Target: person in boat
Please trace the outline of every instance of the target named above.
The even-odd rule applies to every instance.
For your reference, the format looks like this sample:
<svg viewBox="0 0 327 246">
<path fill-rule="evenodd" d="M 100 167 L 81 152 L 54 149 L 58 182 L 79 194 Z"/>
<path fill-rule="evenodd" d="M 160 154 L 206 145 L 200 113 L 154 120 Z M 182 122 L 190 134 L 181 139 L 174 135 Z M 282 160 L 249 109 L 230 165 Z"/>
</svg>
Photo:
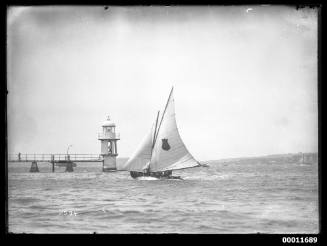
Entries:
<svg viewBox="0 0 327 246">
<path fill-rule="evenodd" d="M 167 170 L 167 171 L 160 172 L 160 176 L 163 177 L 170 177 L 172 175 L 172 171 L 171 170 Z"/>
<path fill-rule="evenodd" d="M 171 176 L 172 174 L 172 170 L 169 170 L 165 171 L 165 176 Z"/>
<path fill-rule="evenodd" d="M 156 172 L 152 172 L 150 175 L 157 178 L 167 177 L 171 177 L 172 173 L 172 171 L 170 170 L 166 171 Z"/>
<path fill-rule="evenodd" d="M 133 171 L 131 171 L 130 174 L 132 177 L 133 178 L 134 178 L 138 177 L 137 172 Z"/>
<path fill-rule="evenodd" d="M 150 162 L 149 161 L 143 169 L 143 176 L 150 176 L 150 169 L 149 171 L 150 166 Z"/>
</svg>

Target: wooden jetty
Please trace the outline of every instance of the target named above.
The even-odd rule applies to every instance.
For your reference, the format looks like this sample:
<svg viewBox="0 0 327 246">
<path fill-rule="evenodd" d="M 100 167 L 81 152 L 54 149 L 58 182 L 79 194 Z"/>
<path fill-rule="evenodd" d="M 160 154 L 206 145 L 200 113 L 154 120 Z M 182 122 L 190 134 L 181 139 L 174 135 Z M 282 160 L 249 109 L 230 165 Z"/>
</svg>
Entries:
<svg viewBox="0 0 327 246">
<path fill-rule="evenodd" d="M 110 172 L 117 171 L 116 164 L 116 157 L 118 156 L 117 147 L 117 141 L 120 140 L 120 134 L 115 131 L 116 124 L 108 116 L 106 120 L 102 124 L 102 132 L 98 134 L 98 139 L 101 143 L 101 154 L 68 154 L 69 147 L 73 146 L 71 145 L 68 146 L 66 154 L 24 154 L 20 153 L 16 154 L 8 154 L 8 162 L 23 162 L 21 163 L 32 162 L 30 172 L 39 172 L 37 162 L 48 162 L 52 164 L 52 172 L 55 172 L 55 166 L 62 166 L 66 167 L 66 172 L 72 172 L 74 167 L 77 162 L 102 162 L 102 168 L 103 172 Z"/>
<path fill-rule="evenodd" d="M 21 163 L 32 162 L 30 172 L 39 172 L 38 165 L 37 167 L 37 162 L 49 162 L 52 166 L 52 172 L 55 172 L 55 166 L 66 166 L 66 172 L 72 172 L 76 162 L 100 162 L 104 163 L 102 154 L 23 154 L 20 153 L 16 154 L 8 154 L 8 162 L 23 162 Z"/>
</svg>

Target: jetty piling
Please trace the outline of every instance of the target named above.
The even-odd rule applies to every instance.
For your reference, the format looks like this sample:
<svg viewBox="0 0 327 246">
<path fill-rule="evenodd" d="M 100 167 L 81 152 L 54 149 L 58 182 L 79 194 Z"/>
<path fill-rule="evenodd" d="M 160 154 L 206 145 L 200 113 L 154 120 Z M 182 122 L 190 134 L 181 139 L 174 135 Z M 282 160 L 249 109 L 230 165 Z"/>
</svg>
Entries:
<svg viewBox="0 0 327 246">
<path fill-rule="evenodd" d="M 73 168 L 73 162 L 69 161 L 66 163 L 66 168 L 65 172 L 73 172 L 74 171 Z"/>
<path fill-rule="evenodd" d="M 37 167 L 37 162 L 35 161 L 33 161 L 31 165 L 30 172 L 39 172 L 38 165 Z"/>
<path fill-rule="evenodd" d="M 51 157 L 52 171 L 53 172 L 55 172 L 55 165 L 54 156 L 52 153 Z"/>
</svg>

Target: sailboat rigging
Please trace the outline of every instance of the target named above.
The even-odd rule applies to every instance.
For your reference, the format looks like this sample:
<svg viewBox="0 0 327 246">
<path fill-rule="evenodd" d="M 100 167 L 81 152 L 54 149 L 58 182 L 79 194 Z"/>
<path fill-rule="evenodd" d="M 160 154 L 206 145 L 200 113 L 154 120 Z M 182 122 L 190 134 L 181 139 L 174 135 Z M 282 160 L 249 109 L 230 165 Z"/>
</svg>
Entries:
<svg viewBox="0 0 327 246">
<path fill-rule="evenodd" d="M 155 130 L 153 138 L 153 141 L 151 153 L 152 155 L 152 150 L 153 150 L 156 138 L 156 130 Z M 156 120 L 155 129 L 157 129 L 157 125 L 160 111 L 158 111 Z"/>
<path fill-rule="evenodd" d="M 178 176 L 172 176 L 172 171 L 189 168 L 202 166 L 189 152 L 185 146 L 179 134 L 176 122 L 175 115 L 173 92 L 173 88 L 172 87 L 168 99 L 159 124 L 158 123 L 159 115 L 160 111 L 158 111 L 155 123 L 152 127 L 151 131 L 147 134 L 140 145 L 126 163 L 122 170 L 128 170 L 133 178 L 146 177 L 173 179 L 182 179 Z"/>
</svg>

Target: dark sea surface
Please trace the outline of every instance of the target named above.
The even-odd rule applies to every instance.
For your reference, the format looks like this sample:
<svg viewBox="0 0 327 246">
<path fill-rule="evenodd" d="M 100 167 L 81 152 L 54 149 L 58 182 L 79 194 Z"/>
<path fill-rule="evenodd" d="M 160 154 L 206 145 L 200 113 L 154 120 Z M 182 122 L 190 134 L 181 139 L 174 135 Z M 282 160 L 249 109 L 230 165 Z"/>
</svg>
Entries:
<svg viewBox="0 0 327 246">
<path fill-rule="evenodd" d="M 49 163 L 38 163 L 40 173 L 29 173 L 30 163 L 8 163 L 8 196 L 9 232 L 20 233 L 158 233 L 215 233 L 219 234 L 238 233 L 319 233 L 318 198 L 318 164 L 280 163 L 227 163 L 211 162 L 209 168 L 197 168 L 175 171 L 173 175 L 181 175 L 185 180 L 170 180 L 144 181 L 132 179 L 128 172 L 103 173 L 101 163 L 78 163 L 73 173 L 66 173 L 64 167 L 57 167 L 53 174 Z"/>
</svg>

